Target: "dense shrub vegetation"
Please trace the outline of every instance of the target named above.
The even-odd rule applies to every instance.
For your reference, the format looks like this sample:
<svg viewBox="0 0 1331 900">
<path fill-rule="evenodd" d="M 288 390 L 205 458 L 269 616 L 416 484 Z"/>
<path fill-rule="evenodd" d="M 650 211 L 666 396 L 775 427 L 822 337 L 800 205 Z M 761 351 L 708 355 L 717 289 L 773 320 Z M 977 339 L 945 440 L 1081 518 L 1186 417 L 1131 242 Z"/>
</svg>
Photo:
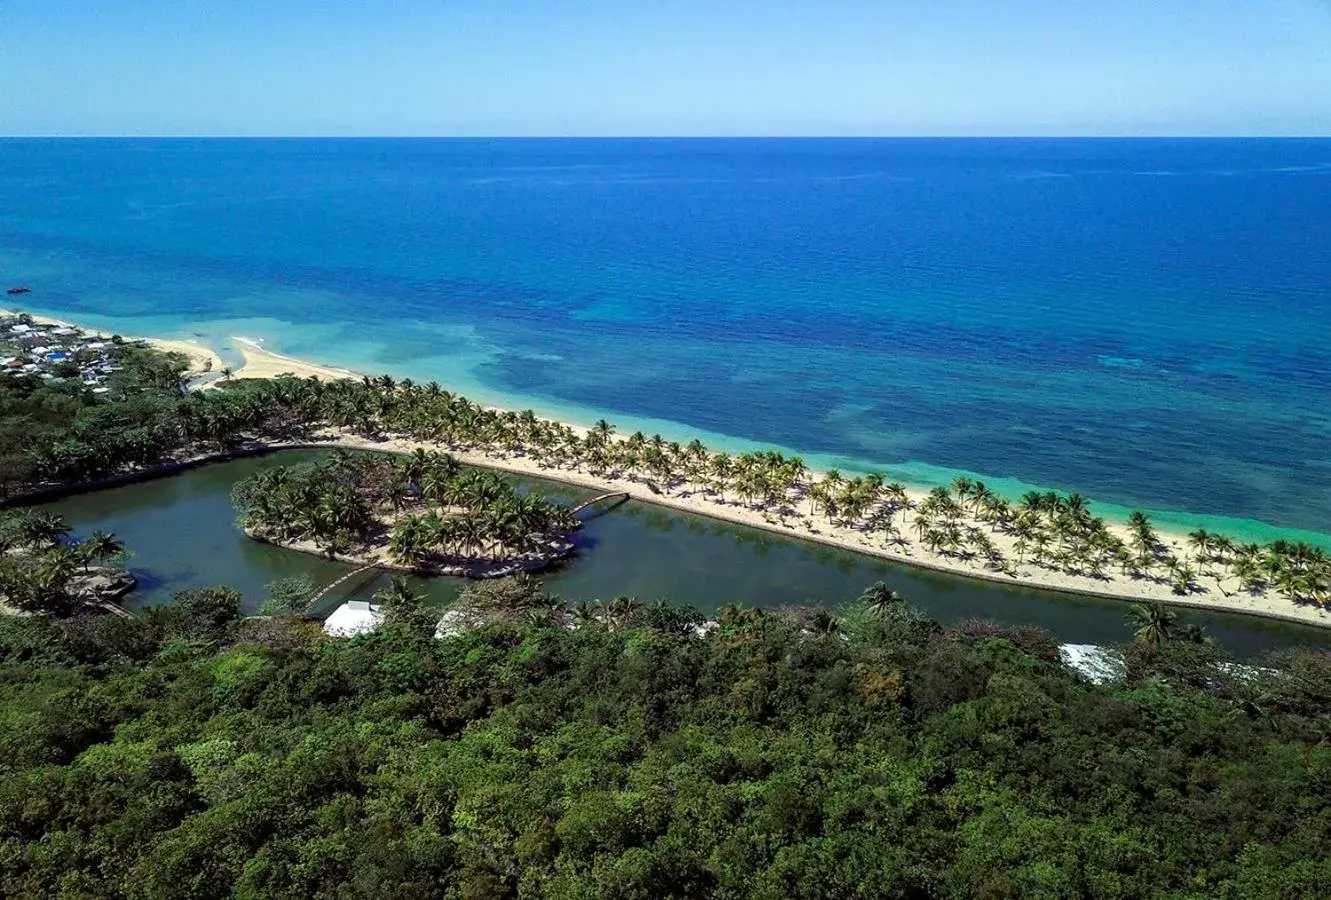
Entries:
<svg viewBox="0 0 1331 900">
<path fill-rule="evenodd" d="M 130 345 L 118 346 L 115 359 L 122 368 L 109 379 L 107 394 L 95 395 L 91 386 L 76 379 L 44 380 L 36 376 L 7 374 L 0 378 L 0 496 L 36 482 L 64 482 L 100 477 L 160 462 L 186 440 L 181 420 L 182 377 L 189 362 L 182 356 Z"/>
<path fill-rule="evenodd" d="M 1059 666 L 1038 634 L 975 624 L 952 632 L 916 618 L 891 598 L 869 598 L 820 629 L 787 617 L 731 610 L 712 633 L 694 634 L 697 616 L 647 609 L 627 620 L 586 618 L 578 629 L 509 623 L 435 640 L 432 616 L 398 599 L 382 632 L 348 641 L 326 640 L 316 626 L 290 617 L 238 620 L 233 592 L 193 591 L 142 619 L 0 617 L 0 895 L 8 897 L 879 897 L 1325 897 L 1331 880 L 1331 756 L 1327 657 L 1295 654 L 1255 672 L 1218 664 L 1218 649 L 1190 641 L 1144 641 L 1129 650 L 1127 683 L 1095 687 Z M 495 597 L 521 591 L 496 582 L 477 589 Z"/>
</svg>

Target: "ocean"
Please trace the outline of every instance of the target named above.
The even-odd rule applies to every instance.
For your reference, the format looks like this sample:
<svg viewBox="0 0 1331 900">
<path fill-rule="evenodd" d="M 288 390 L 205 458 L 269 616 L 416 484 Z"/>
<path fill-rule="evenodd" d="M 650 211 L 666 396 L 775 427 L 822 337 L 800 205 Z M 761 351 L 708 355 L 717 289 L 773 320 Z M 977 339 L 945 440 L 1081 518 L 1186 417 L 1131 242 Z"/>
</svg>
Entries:
<svg viewBox="0 0 1331 900">
<path fill-rule="evenodd" d="M 0 282 L 32 286 L 23 307 L 140 335 L 260 338 L 270 350 L 361 370 L 431 380 L 489 402 L 523 406 L 584 423 L 597 419 L 734 448 L 771 445 L 803 454 L 816 467 L 879 471 L 921 485 L 969 472 L 1011 495 L 1033 486 L 1080 491 L 1111 515 L 1145 507 L 1167 525 L 1211 527 L 1254 540 L 1282 534 L 1327 542 L 1331 518 L 1331 140 L 801 140 L 216 140 L 0 140 Z"/>
</svg>

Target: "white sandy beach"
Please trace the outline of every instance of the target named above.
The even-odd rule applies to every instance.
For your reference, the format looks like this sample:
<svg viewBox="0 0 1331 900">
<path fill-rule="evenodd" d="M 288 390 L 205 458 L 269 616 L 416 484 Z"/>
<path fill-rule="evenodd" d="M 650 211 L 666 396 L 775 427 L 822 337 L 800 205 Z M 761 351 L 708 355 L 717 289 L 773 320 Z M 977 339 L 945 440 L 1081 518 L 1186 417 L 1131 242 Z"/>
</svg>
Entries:
<svg viewBox="0 0 1331 900">
<path fill-rule="evenodd" d="M 232 378 L 272 378 L 287 374 L 302 378 L 313 377 L 323 380 L 335 380 L 349 378 L 359 379 L 361 375 L 349 370 L 326 366 L 274 353 L 265 349 L 257 341 L 238 336 L 232 338 L 238 351 L 244 359 L 244 365 L 233 373 Z"/>
</svg>

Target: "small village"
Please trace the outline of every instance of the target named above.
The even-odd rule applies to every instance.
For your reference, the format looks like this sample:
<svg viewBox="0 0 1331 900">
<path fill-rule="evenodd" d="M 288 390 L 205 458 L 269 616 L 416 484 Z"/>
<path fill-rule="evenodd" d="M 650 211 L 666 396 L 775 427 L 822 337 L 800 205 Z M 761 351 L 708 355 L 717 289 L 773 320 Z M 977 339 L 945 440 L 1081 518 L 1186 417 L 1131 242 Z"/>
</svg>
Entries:
<svg viewBox="0 0 1331 900">
<path fill-rule="evenodd" d="M 0 367 L 5 373 L 35 376 L 45 380 L 78 379 L 96 394 L 108 393 L 109 389 L 105 384 L 107 378 L 121 368 L 118 362 L 120 347 L 132 345 L 118 336 L 107 338 L 64 324 L 39 322 L 23 312 L 0 314 Z"/>
</svg>

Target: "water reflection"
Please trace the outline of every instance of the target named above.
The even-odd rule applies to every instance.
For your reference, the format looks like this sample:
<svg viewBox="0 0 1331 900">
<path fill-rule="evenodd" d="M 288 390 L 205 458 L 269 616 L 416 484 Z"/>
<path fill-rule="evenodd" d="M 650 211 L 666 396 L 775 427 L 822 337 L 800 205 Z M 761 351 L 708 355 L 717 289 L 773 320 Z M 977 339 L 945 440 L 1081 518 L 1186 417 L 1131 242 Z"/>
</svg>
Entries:
<svg viewBox="0 0 1331 900">
<path fill-rule="evenodd" d="M 606 599 L 625 592 L 650 601 L 661 597 L 713 611 L 731 602 L 763 607 L 848 601 L 873 582 L 882 580 L 940 622 L 975 616 L 1047 627 L 1062 640 L 1077 643 L 1115 642 L 1129 637 L 1122 603 L 1007 586 L 891 564 L 874 558 L 632 501 L 589 519 L 578 537 L 580 556 L 542 577 L 552 591 L 572 600 Z M 98 528 L 114 531 L 135 551 L 131 564 L 143 587 L 133 595 L 132 605 L 159 604 L 184 587 L 229 584 L 242 592 L 247 609 L 256 609 L 264 598 L 266 583 L 304 572 L 317 584 L 327 584 L 348 570 L 341 564 L 249 540 L 240 533 L 229 495 L 232 484 L 261 468 L 316 457 L 320 451 L 289 451 L 262 458 L 229 462 L 154 481 L 76 496 L 47 505 L 66 517 L 79 535 Z M 1204 625 L 1212 636 L 1241 656 L 1295 643 L 1331 646 L 1331 631 L 1230 614 L 1185 611 L 1182 618 Z M 593 492 L 554 482 L 520 481 L 520 488 L 571 504 L 592 496 Z M 343 586 L 325 602 L 329 609 L 348 596 L 367 597 L 387 581 L 387 575 L 371 572 Z M 413 580 L 437 603 L 447 602 L 463 585 L 461 579 Z"/>
</svg>

